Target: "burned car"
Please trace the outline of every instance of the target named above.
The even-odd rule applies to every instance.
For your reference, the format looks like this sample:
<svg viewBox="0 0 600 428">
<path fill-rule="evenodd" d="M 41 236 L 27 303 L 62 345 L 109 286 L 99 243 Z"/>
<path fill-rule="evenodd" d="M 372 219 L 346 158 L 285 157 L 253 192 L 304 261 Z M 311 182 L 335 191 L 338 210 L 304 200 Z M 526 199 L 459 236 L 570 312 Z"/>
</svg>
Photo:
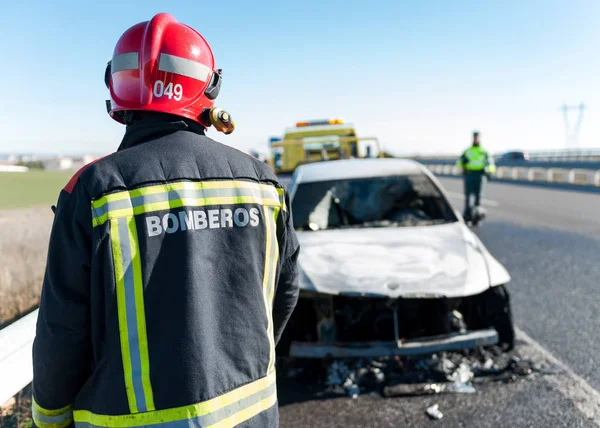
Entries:
<svg viewBox="0 0 600 428">
<path fill-rule="evenodd" d="M 505 268 L 490 254 L 476 235 L 467 226 L 459 213 L 452 208 L 438 180 L 417 161 L 399 159 L 352 159 L 303 165 L 295 171 L 289 189 L 294 224 L 301 247 L 299 259 L 301 290 L 299 301 L 277 349 L 279 355 L 303 358 L 373 357 L 399 355 L 416 355 L 499 344 L 507 350 L 514 346 L 514 332 L 509 299 L 505 286 L 511 279 Z"/>
</svg>

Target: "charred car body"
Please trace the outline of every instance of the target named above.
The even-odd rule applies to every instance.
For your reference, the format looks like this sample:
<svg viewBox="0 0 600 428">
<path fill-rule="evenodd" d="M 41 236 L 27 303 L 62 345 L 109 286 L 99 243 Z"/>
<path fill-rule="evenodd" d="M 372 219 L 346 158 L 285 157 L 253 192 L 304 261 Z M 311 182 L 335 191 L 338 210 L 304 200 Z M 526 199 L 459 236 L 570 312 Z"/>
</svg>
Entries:
<svg viewBox="0 0 600 428">
<path fill-rule="evenodd" d="M 514 334 L 509 298 L 504 285 L 511 280 L 508 272 L 488 251 L 449 203 L 439 182 L 425 167 L 415 161 L 396 159 L 354 159 L 304 165 L 296 169 L 289 187 L 294 223 L 300 243 L 301 293 L 297 307 L 278 346 L 278 354 L 302 358 L 347 357 L 374 357 L 390 355 L 412 355 L 498 344 L 509 350 L 514 346 Z"/>
</svg>

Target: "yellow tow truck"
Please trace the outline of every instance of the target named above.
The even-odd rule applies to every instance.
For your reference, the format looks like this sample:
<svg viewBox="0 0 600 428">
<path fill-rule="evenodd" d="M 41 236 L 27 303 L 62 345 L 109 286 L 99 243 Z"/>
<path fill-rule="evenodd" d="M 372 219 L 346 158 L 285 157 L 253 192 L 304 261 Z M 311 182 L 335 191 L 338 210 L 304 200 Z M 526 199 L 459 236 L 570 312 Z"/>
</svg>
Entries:
<svg viewBox="0 0 600 428">
<path fill-rule="evenodd" d="M 331 160 L 371 157 L 383 157 L 378 139 L 373 137 L 357 137 L 355 127 L 351 124 L 347 124 L 341 119 L 327 119 L 323 120 L 305 121 L 296 123 L 296 127 L 287 128 L 282 139 L 271 138 L 271 153 L 269 157 L 269 163 L 276 173 L 292 173 L 297 166 L 307 163 Z"/>
</svg>

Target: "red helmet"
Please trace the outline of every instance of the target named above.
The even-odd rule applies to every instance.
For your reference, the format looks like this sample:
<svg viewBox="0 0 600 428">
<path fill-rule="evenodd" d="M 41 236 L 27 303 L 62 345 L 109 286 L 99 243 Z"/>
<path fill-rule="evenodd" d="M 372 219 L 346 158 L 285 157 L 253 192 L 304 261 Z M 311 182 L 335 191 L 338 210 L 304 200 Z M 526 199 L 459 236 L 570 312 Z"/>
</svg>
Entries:
<svg viewBox="0 0 600 428">
<path fill-rule="evenodd" d="M 107 66 L 105 74 L 105 82 L 110 91 L 111 100 L 107 102 L 107 109 L 111 117 L 121 123 L 125 123 L 124 112 L 132 110 L 162 112 L 184 117 L 195 121 L 206 127 L 210 126 L 210 121 L 202 120 L 213 106 L 220 89 L 222 78 L 221 70 L 217 69 L 212 51 L 205 39 L 196 31 L 188 26 L 177 22 L 173 16 L 161 12 L 148 21 L 137 24 L 128 29 L 117 42 L 112 59 Z"/>
</svg>

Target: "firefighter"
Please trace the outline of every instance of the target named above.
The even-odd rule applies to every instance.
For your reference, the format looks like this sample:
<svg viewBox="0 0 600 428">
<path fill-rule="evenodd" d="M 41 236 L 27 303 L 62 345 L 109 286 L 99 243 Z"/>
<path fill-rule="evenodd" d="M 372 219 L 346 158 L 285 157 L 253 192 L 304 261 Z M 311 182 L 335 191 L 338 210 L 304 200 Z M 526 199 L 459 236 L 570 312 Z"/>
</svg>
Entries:
<svg viewBox="0 0 600 428">
<path fill-rule="evenodd" d="M 128 29 L 118 41 L 104 78 L 110 92 L 109 115 L 127 127 L 118 150 L 79 171 L 60 193 L 52 229 L 33 354 L 33 419 L 37 427 L 214 426 L 277 427 L 279 422 L 275 377 L 275 347 L 298 299 L 297 259 L 300 247 L 293 230 L 288 195 L 269 167 L 248 155 L 204 136 L 211 125 L 230 133 L 233 123 L 228 114 L 213 107 L 223 78 L 208 44 L 199 33 L 166 14 L 159 14 Z"/>
<path fill-rule="evenodd" d="M 476 130 L 473 134 L 473 142 L 471 147 L 465 150 L 457 162 L 457 165 L 462 168 L 464 177 L 465 200 L 464 219 L 469 223 L 472 219 L 473 209 L 480 206 L 480 201 L 484 178 L 490 179 L 495 170 L 495 166 L 493 160 L 488 154 L 486 150 L 481 147 L 480 142 L 480 133 Z"/>
</svg>

